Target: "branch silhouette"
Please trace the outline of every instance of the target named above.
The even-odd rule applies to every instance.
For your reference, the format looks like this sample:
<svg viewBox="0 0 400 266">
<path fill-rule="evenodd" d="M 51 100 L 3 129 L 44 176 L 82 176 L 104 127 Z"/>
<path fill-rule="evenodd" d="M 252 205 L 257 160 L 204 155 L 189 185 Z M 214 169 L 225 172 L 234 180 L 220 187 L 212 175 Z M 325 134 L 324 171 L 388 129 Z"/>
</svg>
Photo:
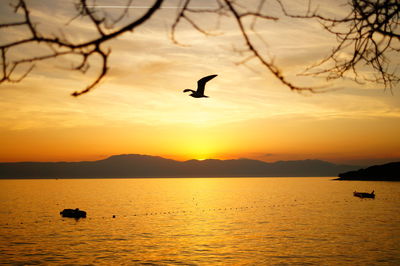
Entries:
<svg viewBox="0 0 400 266">
<path fill-rule="evenodd" d="M 77 55 L 81 56 L 81 60 L 80 64 L 72 69 L 85 73 L 89 67 L 88 59 L 96 54 L 101 57 L 101 69 L 96 79 L 83 90 L 73 92 L 71 96 L 78 96 L 88 92 L 94 88 L 106 75 L 108 70 L 108 58 L 111 50 L 106 50 L 100 46 L 106 42 L 113 39 L 126 32 L 131 31 L 149 19 L 161 5 L 164 0 L 156 0 L 152 6 L 139 18 L 124 26 L 106 33 L 105 17 L 98 17 L 95 8 L 88 5 L 87 0 L 80 0 L 76 7 L 78 11 L 77 17 L 82 16 L 88 16 L 94 25 L 99 37 L 88 41 L 73 43 L 66 39 L 58 36 L 47 36 L 37 30 L 31 19 L 30 12 L 25 0 L 19 0 L 14 8 L 15 12 L 22 10 L 25 20 L 18 22 L 5 24 L 1 24 L 0 27 L 6 27 L 25 26 L 29 29 L 31 36 L 21 40 L 5 44 L 0 46 L 2 62 L 2 75 L 0 82 L 19 82 L 28 75 L 35 66 L 35 62 L 68 55 Z M 27 43 L 35 43 L 48 46 L 53 52 L 45 56 L 29 57 L 22 59 L 14 60 L 10 62 L 7 59 L 7 50 L 11 49 Z M 33 64 L 29 68 L 23 75 L 16 79 L 13 76 L 15 70 L 19 65 L 29 63 Z"/>
<path fill-rule="evenodd" d="M 319 61 L 318 63 L 307 68 L 303 75 L 324 75 L 328 80 L 342 78 L 346 75 L 358 83 L 373 82 L 384 85 L 385 88 L 391 89 L 398 84 L 400 78 L 397 73 L 396 64 L 391 62 L 390 55 L 396 55 L 400 50 L 400 2 L 397 0 L 351 0 L 348 4 L 350 10 L 347 15 L 342 18 L 330 18 L 319 15 L 316 11 L 312 11 L 308 9 L 305 15 L 290 14 L 286 9 L 280 0 L 277 0 L 286 16 L 294 18 L 307 19 L 317 19 L 325 30 L 336 36 L 338 43 L 328 56 Z M 360 68 L 367 68 L 374 74 L 371 76 L 361 76 Z"/>
<path fill-rule="evenodd" d="M 282 84 L 295 91 L 303 91 L 316 92 L 318 88 L 310 87 L 301 87 L 288 80 L 276 63 L 257 46 L 253 36 L 265 43 L 264 37 L 257 33 L 256 24 L 258 20 L 274 21 L 287 17 L 295 19 L 315 19 L 321 24 L 322 29 L 336 36 L 338 43 L 329 55 L 310 67 L 306 68 L 302 75 L 323 76 L 328 79 L 351 78 L 358 83 L 369 82 L 375 82 L 391 89 L 400 81 L 397 73 L 396 64 L 391 62 L 390 57 L 400 51 L 400 2 L 396 0 L 349 0 L 348 5 L 350 12 L 342 18 L 332 18 L 322 15 L 317 9 L 313 10 L 311 0 L 305 14 L 293 14 L 287 11 L 287 8 L 281 0 L 275 0 L 283 14 L 282 18 L 266 13 L 267 7 L 265 0 L 259 0 L 255 9 L 246 6 L 241 2 L 234 0 L 215 0 L 215 8 L 195 8 L 191 7 L 192 0 L 183 0 L 171 25 L 170 38 L 173 43 L 183 46 L 187 45 L 176 39 L 178 28 L 181 23 L 187 23 L 196 31 L 207 36 L 219 35 L 217 31 L 207 29 L 207 25 L 202 25 L 194 15 L 201 13 L 215 14 L 218 18 L 225 17 L 232 18 L 243 39 L 244 48 L 236 51 L 242 55 L 244 59 L 237 63 L 245 65 L 252 60 L 256 60 L 278 79 Z M 47 60 L 71 55 L 78 56 L 81 61 L 70 69 L 84 73 L 90 68 L 89 63 L 90 58 L 100 57 L 99 72 L 92 82 L 84 88 L 73 92 L 71 96 L 79 96 L 90 91 L 98 85 L 108 73 L 109 66 L 108 62 L 111 52 L 111 48 L 105 48 L 103 44 L 137 28 L 151 18 L 161 7 L 165 0 L 154 0 L 153 4 L 138 18 L 128 22 L 122 26 L 117 26 L 118 22 L 128 18 L 128 10 L 133 0 L 127 0 L 125 8 L 118 18 L 112 19 L 106 12 L 100 12 L 95 1 L 85 0 L 79 0 L 76 4 L 76 14 L 67 24 L 78 18 L 87 18 L 90 22 L 97 36 L 92 39 L 73 42 L 62 34 L 56 35 L 39 30 L 36 24 L 32 21 L 30 8 L 25 0 L 17 0 L 13 7 L 15 13 L 24 15 L 22 21 L 1 23 L 0 28 L 10 28 L 25 27 L 30 34 L 25 38 L 0 45 L 1 59 L 1 70 L 0 83 L 11 82 L 19 82 L 29 75 L 35 67 L 35 63 Z M 39 56 L 26 55 L 22 58 L 15 58 L 8 52 L 25 44 L 34 44 L 47 46 L 52 52 Z M 369 69 L 372 75 L 365 75 L 361 69 Z M 16 71 L 21 65 L 26 65 L 24 72 Z M 251 23 L 246 23 L 249 19 Z"/>
</svg>

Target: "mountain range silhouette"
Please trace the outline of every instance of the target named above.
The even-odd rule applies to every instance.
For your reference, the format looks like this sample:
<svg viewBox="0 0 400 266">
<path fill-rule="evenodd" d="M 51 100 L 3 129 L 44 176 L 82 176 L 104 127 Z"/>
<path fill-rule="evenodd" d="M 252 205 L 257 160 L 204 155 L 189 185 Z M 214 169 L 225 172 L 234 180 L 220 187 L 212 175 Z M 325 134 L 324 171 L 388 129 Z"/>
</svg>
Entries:
<svg viewBox="0 0 400 266">
<path fill-rule="evenodd" d="M 103 160 L 93 161 L 71 162 L 30 162 L 0 163 L 0 178 L 111 178 L 166 177 L 285 177 L 299 177 L 303 176 L 307 177 L 320 176 L 337 176 L 339 173 L 358 169 L 360 166 L 344 165 L 339 165 L 319 160 L 279 161 L 272 163 L 249 159 L 218 160 L 217 159 L 178 161 L 155 156 L 142 155 L 136 154 L 126 154 L 124 155 L 115 155 Z"/>
</svg>

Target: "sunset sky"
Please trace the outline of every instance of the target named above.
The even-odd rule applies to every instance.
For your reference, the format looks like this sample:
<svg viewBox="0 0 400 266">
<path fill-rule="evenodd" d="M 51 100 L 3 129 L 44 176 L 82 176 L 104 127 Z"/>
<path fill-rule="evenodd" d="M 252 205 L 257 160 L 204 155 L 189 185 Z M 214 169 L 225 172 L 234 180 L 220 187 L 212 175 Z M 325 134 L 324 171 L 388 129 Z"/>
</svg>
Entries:
<svg viewBox="0 0 400 266">
<path fill-rule="evenodd" d="M 320 25 L 312 20 L 290 19 L 282 15 L 276 3 L 272 2 L 264 12 L 281 18 L 277 21 L 259 22 L 257 30 L 267 42 L 267 48 L 260 46 L 260 50 L 274 57 L 276 63 L 289 80 L 300 85 L 324 87 L 329 90 L 323 93 L 295 93 L 286 87 L 256 61 L 249 62 L 247 66 L 235 64 L 244 58 L 231 47 L 243 48 L 244 43 L 234 19 L 227 17 L 222 18 L 219 29 L 214 30 L 218 22 L 215 14 L 194 17 L 206 28 L 218 34 L 214 36 L 205 36 L 184 23 L 177 29 L 176 38 L 187 46 L 173 44 L 168 35 L 177 10 L 173 8 L 162 8 L 148 21 L 135 30 L 105 44 L 112 49 L 107 77 L 90 93 L 75 98 L 69 95 L 74 91 L 82 89 L 89 84 L 99 70 L 94 60 L 86 75 L 68 70 L 74 58 L 60 58 L 39 63 L 32 73 L 20 83 L 5 83 L 0 85 L 0 162 L 31 161 L 77 161 L 102 159 L 115 154 L 142 154 L 155 155 L 178 160 L 216 158 L 222 159 L 249 158 L 267 161 L 310 159 L 320 159 L 338 163 L 367 164 L 400 160 L 400 92 L 398 87 L 391 92 L 373 83 L 360 85 L 348 80 L 327 81 L 323 78 L 297 76 L 307 67 L 327 55 L 336 44 L 335 37 L 322 30 Z M 42 30 L 56 34 L 61 26 L 70 40 L 84 40 L 94 36 L 92 24 L 82 18 L 65 25 L 74 13 L 73 1 L 32 0 L 27 2 L 32 9 L 32 16 Z M 195 89 L 199 78 L 212 74 L 219 75 L 207 84 L 206 93 L 210 98 L 194 99 L 181 91 L 186 88 Z M 0 30 L 0 40 L 2 44 L 21 38 L 28 32 L 22 27 L 17 29 L 8 28 Z M 344 11 L 341 2 L 330 3 L 321 1 L 321 9 L 336 15 Z M 28 54 L 42 53 L 44 48 L 31 45 L 14 51 L 16 57 Z M 1 22 L 17 21 L 20 17 L 3 7 L 0 13 Z M 305 12 L 307 5 L 295 0 L 285 2 L 292 12 Z M 131 18 L 140 16 L 146 9 L 131 8 Z M 215 6 L 214 1 L 192 1 L 200 6 Z M 103 1 L 97 5 L 123 4 L 127 1 Z M 133 1 L 133 6 L 149 5 L 153 1 Z M 165 1 L 164 7 L 177 6 L 177 1 Z M 103 8 L 111 14 L 117 14 L 121 9 Z M 390 60 L 400 63 L 398 54 Z"/>
</svg>

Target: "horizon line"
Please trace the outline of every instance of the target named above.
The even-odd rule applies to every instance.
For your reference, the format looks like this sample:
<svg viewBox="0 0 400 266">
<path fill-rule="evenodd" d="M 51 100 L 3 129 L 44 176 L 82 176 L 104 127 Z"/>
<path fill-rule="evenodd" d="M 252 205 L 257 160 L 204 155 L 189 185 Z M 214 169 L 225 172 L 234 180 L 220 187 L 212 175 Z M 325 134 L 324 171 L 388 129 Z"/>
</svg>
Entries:
<svg viewBox="0 0 400 266">
<path fill-rule="evenodd" d="M 61 160 L 53 161 L 49 160 L 43 161 L 45 160 L 35 161 L 31 160 L 17 161 L 0 161 L 0 163 L 52 163 L 87 162 L 91 162 L 105 160 L 112 157 L 117 156 L 136 155 L 140 156 L 157 157 L 164 159 L 171 160 L 179 162 L 185 162 L 195 160 L 195 161 L 216 160 L 224 161 L 231 160 L 252 160 L 267 163 L 285 162 L 292 161 L 305 161 L 309 160 L 320 161 L 329 163 L 337 165 L 349 165 L 353 166 L 366 167 L 372 165 L 376 165 L 383 164 L 400 161 L 400 158 L 392 158 L 370 159 L 359 159 L 353 161 L 376 161 L 383 160 L 387 162 L 378 162 L 358 163 L 354 163 L 349 160 L 347 160 L 351 162 L 333 162 L 329 160 L 321 159 L 317 158 L 295 159 L 278 160 L 272 161 L 267 161 L 259 159 L 241 157 L 225 159 L 215 158 L 197 159 L 193 158 L 184 160 L 174 159 L 158 155 L 154 155 L 134 153 L 129 153 L 125 154 L 121 154 L 105 155 L 103 158 L 91 160 Z"/>
</svg>

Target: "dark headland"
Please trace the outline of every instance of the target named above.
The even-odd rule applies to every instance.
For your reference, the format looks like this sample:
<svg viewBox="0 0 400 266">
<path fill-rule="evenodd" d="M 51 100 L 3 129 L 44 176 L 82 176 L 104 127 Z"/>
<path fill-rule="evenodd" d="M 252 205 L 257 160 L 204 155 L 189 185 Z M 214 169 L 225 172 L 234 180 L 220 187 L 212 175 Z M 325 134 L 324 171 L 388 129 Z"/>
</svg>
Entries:
<svg viewBox="0 0 400 266">
<path fill-rule="evenodd" d="M 381 165 L 377 165 L 362 169 L 347 172 L 339 174 L 339 178 L 335 180 L 355 180 L 378 181 L 400 181 L 400 162 L 394 162 Z"/>
<path fill-rule="evenodd" d="M 221 160 L 211 159 L 199 161 L 200 160 L 177 161 L 160 157 L 134 154 L 127 155 L 115 155 L 103 160 L 78 162 L 29 162 L 7 163 L 0 163 L 0 178 L 5 178 L 9 179 L 18 178 L 125 178 L 168 177 L 290 177 L 337 176 L 338 173 L 357 169 L 360 166 L 340 165 L 318 160 L 279 161 L 272 163 L 248 159 Z"/>
</svg>

